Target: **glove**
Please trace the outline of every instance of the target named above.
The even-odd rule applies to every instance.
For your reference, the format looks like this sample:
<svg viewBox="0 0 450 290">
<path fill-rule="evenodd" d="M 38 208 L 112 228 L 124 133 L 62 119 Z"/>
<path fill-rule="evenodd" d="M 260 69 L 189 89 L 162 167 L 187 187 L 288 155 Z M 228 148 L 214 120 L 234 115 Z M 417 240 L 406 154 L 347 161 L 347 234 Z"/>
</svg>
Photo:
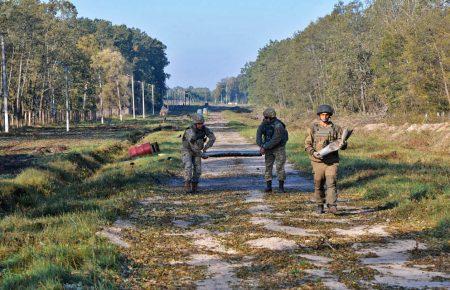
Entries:
<svg viewBox="0 0 450 290">
<path fill-rule="evenodd" d="M 205 154 L 206 152 L 206 150 L 203 150 L 201 157 L 203 159 L 207 159 L 210 157 Z"/>
<path fill-rule="evenodd" d="M 345 141 L 341 144 L 340 149 L 343 150 L 347 149 L 347 142 Z"/>
<path fill-rule="evenodd" d="M 262 146 L 260 149 L 261 150 L 259 150 L 261 155 L 264 155 L 265 154 L 265 150 Z"/>
<path fill-rule="evenodd" d="M 312 155 L 316 158 L 321 159 L 322 159 L 322 156 L 316 151 L 314 152 L 313 153 Z"/>
</svg>

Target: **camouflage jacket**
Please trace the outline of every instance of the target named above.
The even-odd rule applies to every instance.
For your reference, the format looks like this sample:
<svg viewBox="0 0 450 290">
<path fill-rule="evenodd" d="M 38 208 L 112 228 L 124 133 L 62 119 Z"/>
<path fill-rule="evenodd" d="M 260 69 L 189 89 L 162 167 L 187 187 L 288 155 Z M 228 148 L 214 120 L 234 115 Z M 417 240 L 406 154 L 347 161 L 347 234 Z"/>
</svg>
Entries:
<svg viewBox="0 0 450 290">
<path fill-rule="evenodd" d="M 341 127 L 331 122 L 325 127 L 321 126 L 319 122 L 315 122 L 317 123 L 313 123 L 311 127 L 307 129 L 307 134 L 305 140 L 305 151 L 308 152 L 310 160 L 314 162 L 335 163 L 339 162 L 339 155 L 338 151 L 333 152 L 321 159 L 316 158 L 312 155 L 315 151 L 319 151 L 330 143 L 335 141 L 341 138 L 343 130 Z M 347 148 L 345 143 L 344 146 L 340 149 L 344 150 Z"/>
<path fill-rule="evenodd" d="M 288 139 L 288 133 L 286 127 L 284 123 L 278 119 L 271 121 L 271 122 L 264 120 L 257 129 L 256 140 L 257 145 L 267 150 L 275 149 L 275 148 L 283 146 L 287 143 Z"/>
<path fill-rule="evenodd" d="M 210 129 L 205 126 L 201 129 L 197 129 L 194 124 L 193 126 L 186 129 L 183 135 L 182 140 L 182 151 L 188 151 L 194 156 L 201 156 L 202 152 L 213 146 L 216 139 L 214 133 Z M 207 142 L 205 146 L 206 140 Z"/>
</svg>

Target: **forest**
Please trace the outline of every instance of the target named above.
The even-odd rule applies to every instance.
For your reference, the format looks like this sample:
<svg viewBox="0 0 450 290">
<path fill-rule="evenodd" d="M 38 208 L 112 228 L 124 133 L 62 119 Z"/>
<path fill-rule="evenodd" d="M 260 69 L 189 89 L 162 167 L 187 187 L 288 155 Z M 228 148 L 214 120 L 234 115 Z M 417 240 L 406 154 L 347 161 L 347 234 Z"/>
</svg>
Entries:
<svg viewBox="0 0 450 290">
<path fill-rule="evenodd" d="M 398 114 L 445 114 L 450 108 L 450 97 L 448 83 L 450 60 L 450 25 L 449 2 L 444 0 L 372 0 L 370 1 L 353 1 L 347 4 L 341 2 L 335 5 L 333 12 L 317 20 L 291 37 L 280 41 L 272 41 L 260 50 L 255 61 L 247 63 L 242 69 L 238 85 L 248 98 L 250 103 L 277 106 L 281 108 L 295 108 L 297 113 L 314 110 L 320 103 L 328 103 L 339 111 L 363 113 Z M 220 92 L 224 82 L 219 82 L 216 89 Z"/>
<path fill-rule="evenodd" d="M 3 93 L 2 104 L 2 122 L 6 99 L 10 125 L 13 127 L 48 124 L 64 121 L 67 113 L 71 121 L 98 120 L 103 122 L 105 117 L 117 116 L 121 118 L 126 113 L 132 113 L 132 103 L 135 103 L 136 113 L 142 114 L 142 90 L 144 90 L 144 103 L 150 107 L 152 100 L 150 96 L 153 88 L 156 103 L 160 104 L 166 92 L 165 80 L 169 77 L 163 69 L 169 64 L 165 51 L 167 47 L 160 41 L 135 28 L 130 28 L 124 25 L 114 25 L 108 21 L 97 19 L 78 18 L 76 8 L 70 1 L 56 0 L 45 1 L 33 0 L 20 1 L 0 1 L 0 35 L 3 41 L 5 54 L 5 69 L 4 74 L 6 81 L 1 88 Z"/>
</svg>

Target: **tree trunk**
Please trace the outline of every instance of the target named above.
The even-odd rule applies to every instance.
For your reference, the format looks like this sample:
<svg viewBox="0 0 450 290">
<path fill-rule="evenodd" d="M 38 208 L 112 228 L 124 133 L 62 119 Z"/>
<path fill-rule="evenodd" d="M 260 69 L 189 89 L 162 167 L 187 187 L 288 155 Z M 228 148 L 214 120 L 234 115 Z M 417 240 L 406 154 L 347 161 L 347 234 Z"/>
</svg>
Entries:
<svg viewBox="0 0 450 290">
<path fill-rule="evenodd" d="M 86 82 L 84 86 L 83 102 L 82 106 L 83 112 L 83 121 L 86 121 L 86 111 L 85 107 L 86 107 L 87 89 L 88 85 Z"/>
<path fill-rule="evenodd" d="M 21 86 L 22 72 L 23 54 L 21 54 L 19 64 L 19 69 L 17 85 L 16 100 L 16 104 L 15 115 L 17 119 L 17 121 L 20 117 L 21 112 L 20 107 L 20 100 Z M 18 121 L 17 124 L 18 126 Z"/>
<path fill-rule="evenodd" d="M 8 97 L 9 93 L 7 83 L 6 59 L 5 52 L 4 38 L 3 34 L 0 34 L 1 42 L 2 65 L 2 83 L 3 95 L 4 115 L 4 124 L 5 132 L 9 132 L 9 126 L 8 107 L 8 103 L 7 105 Z"/>
<path fill-rule="evenodd" d="M 360 91 L 361 99 L 362 109 L 363 113 L 366 113 L 365 100 L 365 95 L 364 86 L 363 82 L 361 82 L 360 87 Z"/>
<path fill-rule="evenodd" d="M 116 80 L 117 93 L 118 103 L 118 113 L 121 121 L 123 121 L 122 111 L 121 104 L 120 90 L 119 86 L 119 82 L 120 81 Z"/>
<path fill-rule="evenodd" d="M 104 124 L 104 113 L 103 100 L 102 89 L 102 85 L 101 76 L 99 72 L 98 76 L 99 80 L 99 84 L 100 92 L 99 91 L 100 99 L 100 106 L 101 120 L 101 124 Z"/>
<path fill-rule="evenodd" d="M 438 60 L 442 75 L 444 88 L 449 105 L 450 105 L 450 96 L 448 86 L 447 79 L 445 71 L 443 64 L 441 52 L 438 49 L 436 43 L 434 43 L 434 47 L 436 51 L 438 56 Z"/>
</svg>

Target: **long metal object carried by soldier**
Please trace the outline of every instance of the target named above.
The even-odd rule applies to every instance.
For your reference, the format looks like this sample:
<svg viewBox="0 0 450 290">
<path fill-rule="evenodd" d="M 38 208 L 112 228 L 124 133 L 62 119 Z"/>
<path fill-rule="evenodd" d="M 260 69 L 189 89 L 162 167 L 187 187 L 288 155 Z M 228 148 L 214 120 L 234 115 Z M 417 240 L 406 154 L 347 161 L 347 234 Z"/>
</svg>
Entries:
<svg viewBox="0 0 450 290">
<path fill-rule="evenodd" d="M 216 150 L 218 151 L 212 151 L 204 153 L 205 158 L 206 157 L 213 157 L 211 158 L 220 157 L 251 157 L 262 156 L 260 152 L 257 150 L 243 150 L 235 151 L 222 151 Z"/>
<path fill-rule="evenodd" d="M 339 139 L 329 144 L 318 152 L 320 155 L 321 156 L 323 157 L 327 155 L 340 149 L 344 143 L 351 135 L 353 131 L 346 128 L 343 131 L 341 139 Z"/>
</svg>

